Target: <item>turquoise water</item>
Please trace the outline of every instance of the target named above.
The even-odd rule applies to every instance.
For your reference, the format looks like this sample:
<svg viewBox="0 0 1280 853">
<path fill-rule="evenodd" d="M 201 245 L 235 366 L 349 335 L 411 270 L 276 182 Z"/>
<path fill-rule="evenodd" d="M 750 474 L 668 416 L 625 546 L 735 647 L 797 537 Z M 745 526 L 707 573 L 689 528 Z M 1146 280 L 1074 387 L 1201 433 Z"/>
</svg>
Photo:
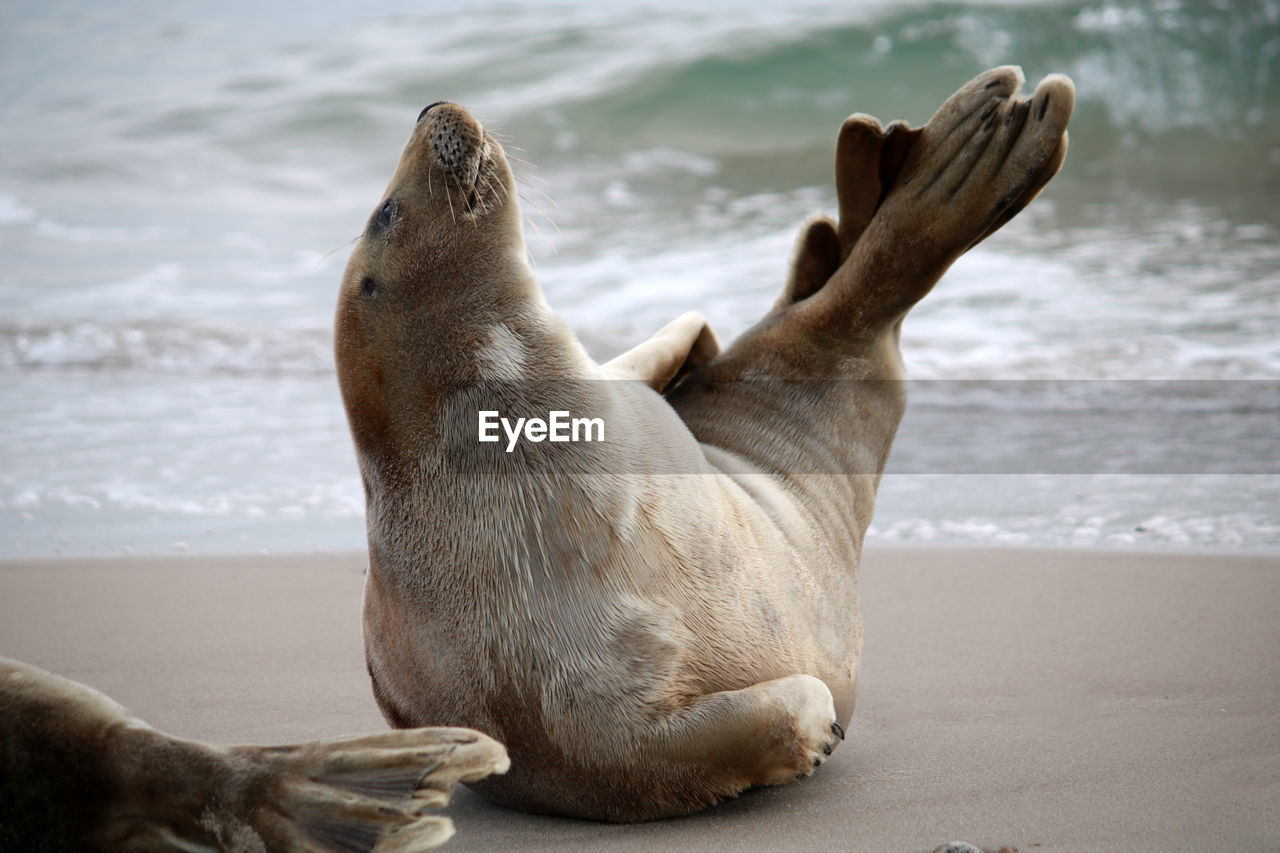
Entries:
<svg viewBox="0 0 1280 853">
<path fill-rule="evenodd" d="M 586 3 L 415 4 L 326 3 L 302 14 L 274 3 L 6 3 L 0 20 L 0 555 L 357 548 L 363 544 L 362 500 L 332 369 L 331 308 L 350 243 L 382 190 L 420 107 L 443 97 L 466 105 L 519 154 L 530 250 L 547 297 L 601 358 L 638 341 L 683 309 L 703 310 L 726 339 L 763 313 L 780 285 L 797 225 L 814 210 L 834 210 L 830 161 L 836 128 L 850 111 L 922 122 L 957 85 L 991 64 L 1020 63 L 1031 84 L 1053 70 L 1071 74 L 1079 92 L 1067 167 L 1027 212 L 960 261 L 906 324 L 902 348 L 913 376 L 930 379 L 1202 380 L 1256 383 L 1265 425 L 1280 362 L 1280 3 L 806 3 L 762 12 L 724 3 L 602 8 Z M 1259 473 L 1119 474 L 1085 464 L 1070 474 L 929 474 L 916 464 L 886 478 L 871 541 L 1280 549 L 1280 477 L 1265 464 Z M 1268 431 L 1225 410 L 1219 442 L 1271 441 Z M 1047 426 L 1029 438 L 1049 454 L 1072 438 Z M 903 426 L 930 422 L 926 395 Z M 980 395 L 964 404 L 981 416 Z"/>
</svg>

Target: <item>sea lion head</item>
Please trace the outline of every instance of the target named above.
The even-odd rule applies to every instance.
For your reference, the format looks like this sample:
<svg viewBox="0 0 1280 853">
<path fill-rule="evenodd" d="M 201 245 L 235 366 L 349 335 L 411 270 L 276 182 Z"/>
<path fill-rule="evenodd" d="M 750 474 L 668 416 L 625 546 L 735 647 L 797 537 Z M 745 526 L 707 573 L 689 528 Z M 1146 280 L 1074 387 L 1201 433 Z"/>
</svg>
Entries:
<svg viewBox="0 0 1280 853">
<path fill-rule="evenodd" d="M 442 389 L 478 379 L 483 366 L 493 359 L 495 337 L 516 340 L 544 302 L 528 263 L 514 178 L 501 144 L 461 106 L 440 101 L 421 111 L 388 187 L 374 209 L 345 269 L 335 325 L 335 351 L 340 383 L 356 443 L 363 456 L 384 456 L 403 444 L 395 434 L 430 428 L 430 415 Z"/>
</svg>

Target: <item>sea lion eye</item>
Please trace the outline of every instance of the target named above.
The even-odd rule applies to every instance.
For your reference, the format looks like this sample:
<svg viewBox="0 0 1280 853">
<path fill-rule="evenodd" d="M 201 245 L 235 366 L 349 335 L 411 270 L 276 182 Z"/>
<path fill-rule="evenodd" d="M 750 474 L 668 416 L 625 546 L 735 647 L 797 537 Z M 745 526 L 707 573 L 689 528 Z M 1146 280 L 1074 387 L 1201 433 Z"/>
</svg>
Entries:
<svg viewBox="0 0 1280 853">
<path fill-rule="evenodd" d="M 393 221 L 397 206 L 394 199 L 387 199 L 375 214 L 372 223 L 375 229 L 380 230 L 387 228 Z"/>
<path fill-rule="evenodd" d="M 377 283 L 371 276 L 366 276 L 361 280 L 360 289 L 362 296 L 367 297 L 373 296 L 377 290 Z"/>
</svg>

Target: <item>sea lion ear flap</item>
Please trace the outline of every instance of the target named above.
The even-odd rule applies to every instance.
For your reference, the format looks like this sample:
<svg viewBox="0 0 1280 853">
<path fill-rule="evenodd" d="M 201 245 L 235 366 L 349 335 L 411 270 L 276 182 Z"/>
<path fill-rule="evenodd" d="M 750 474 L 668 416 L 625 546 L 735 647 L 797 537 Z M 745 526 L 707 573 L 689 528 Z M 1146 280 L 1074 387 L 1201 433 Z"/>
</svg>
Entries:
<svg viewBox="0 0 1280 853">
<path fill-rule="evenodd" d="M 719 353 L 720 347 L 715 335 L 703 315 L 697 312 L 687 312 L 660 330 L 647 340 L 602 365 L 603 370 L 612 377 L 618 379 L 636 379 L 644 382 L 657 391 L 664 392 L 689 373 L 710 361 Z"/>
<path fill-rule="evenodd" d="M 921 130 L 911 130 L 905 122 L 895 121 L 885 129 L 875 117 L 864 114 L 855 114 L 844 120 L 837 139 L 835 166 L 836 185 L 839 204 L 839 232 L 842 260 L 849 255 L 890 189 L 895 185 L 912 146 Z"/>
<path fill-rule="evenodd" d="M 776 310 L 804 299 L 818 291 L 838 269 L 842 258 L 841 246 L 836 226 L 829 217 L 818 215 L 805 225 L 797 241 L 787 282 L 782 293 L 774 307 Z"/>
</svg>

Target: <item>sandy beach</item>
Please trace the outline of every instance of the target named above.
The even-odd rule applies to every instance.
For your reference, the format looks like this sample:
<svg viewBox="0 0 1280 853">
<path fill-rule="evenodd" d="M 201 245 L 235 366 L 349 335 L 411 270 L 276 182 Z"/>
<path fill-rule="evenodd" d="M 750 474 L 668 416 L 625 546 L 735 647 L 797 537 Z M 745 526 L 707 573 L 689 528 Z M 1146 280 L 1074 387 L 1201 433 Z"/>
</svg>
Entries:
<svg viewBox="0 0 1280 853">
<path fill-rule="evenodd" d="M 801 850 L 926 851 L 949 839 L 1022 850 L 1264 850 L 1280 844 L 1280 619 L 1280 558 L 1086 551 L 879 548 L 867 551 L 861 575 L 867 635 L 859 703 L 849 740 L 815 776 L 798 784 L 749 794 L 691 818 L 628 827 L 519 815 L 460 790 L 450 811 L 459 829 L 449 850 Z M 359 621 L 364 555 L 341 553 L 289 556 L 0 562 L 0 652 L 98 687 L 154 725 L 177 735 L 223 742 L 269 743 L 319 738 L 384 728 L 363 669 Z"/>
</svg>

